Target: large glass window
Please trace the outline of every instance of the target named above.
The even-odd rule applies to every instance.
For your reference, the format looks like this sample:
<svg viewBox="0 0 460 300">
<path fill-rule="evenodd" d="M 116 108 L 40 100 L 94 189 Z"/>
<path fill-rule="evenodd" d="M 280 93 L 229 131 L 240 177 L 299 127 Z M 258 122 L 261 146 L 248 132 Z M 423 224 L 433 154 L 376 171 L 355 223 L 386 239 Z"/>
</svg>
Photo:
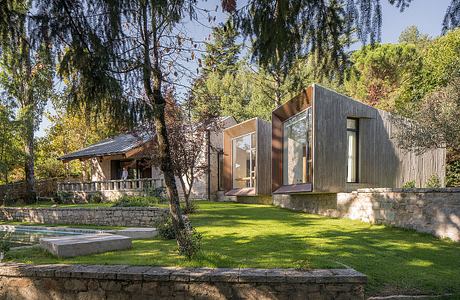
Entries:
<svg viewBox="0 0 460 300">
<path fill-rule="evenodd" d="M 240 188 L 255 187 L 256 171 L 256 143 L 255 132 L 247 135 L 241 136 L 233 139 L 232 144 L 232 161 L 233 188 Z"/>
<path fill-rule="evenodd" d="M 283 184 L 286 185 L 299 184 L 311 182 L 312 170 L 311 148 L 312 144 L 312 129 L 311 107 L 305 111 L 297 114 L 284 122 L 283 127 Z"/>
<path fill-rule="evenodd" d="M 358 119 L 347 118 L 347 123 L 347 178 L 347 182 L 358 182 L 358 150 L 359 128 L 359 123 Z"/>
</svg>

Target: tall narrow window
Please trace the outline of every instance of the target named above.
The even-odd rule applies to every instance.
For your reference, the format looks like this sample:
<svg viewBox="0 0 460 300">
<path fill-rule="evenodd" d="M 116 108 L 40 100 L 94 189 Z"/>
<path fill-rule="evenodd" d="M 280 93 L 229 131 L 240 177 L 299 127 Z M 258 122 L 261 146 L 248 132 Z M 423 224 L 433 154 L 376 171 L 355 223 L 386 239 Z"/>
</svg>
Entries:
<svg viewBox="0 0 460 300">
<path fill-rule="evenodd" d="M 358 154 L 359 145 L 358 147 L 359 135 L 359 119 L 347 118 L 347 177 L 347 182 L 358 182 L 358 158 L 359 152 Z"/>
<path fill-rule="evenodd" d="M 218 190 L 220 191 L 224 190 L 223 185 L 223 151 L 221 150 L 217 153 L 218 169 Z"/>
<path fill-rule="evenodd" d="M 311 128 L 312 128 L 311 108 L 308 109 L 292 117 L 284 122 L 283 127 L 283 184 L 286 185 L 301 184 L 311 182 L 312 170 L 311 150 L 312 140 Z"/>
<path fill-rule="evenodd" d="M 241 136 L 233 139 L 232 164 L 233 188 L 251 188 L 255 187 L 256 169 L 256 145 L 255 132 L 247 135 Z"/>
</svg>

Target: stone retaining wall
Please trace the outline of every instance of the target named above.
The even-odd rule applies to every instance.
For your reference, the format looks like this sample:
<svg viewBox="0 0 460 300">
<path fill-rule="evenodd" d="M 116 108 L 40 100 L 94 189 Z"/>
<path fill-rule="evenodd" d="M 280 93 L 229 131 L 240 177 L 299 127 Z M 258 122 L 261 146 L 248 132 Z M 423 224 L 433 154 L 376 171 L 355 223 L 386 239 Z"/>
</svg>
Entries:
<svg viewBox="0 0 460 300">
<path fill-rule="evenodd" d="M 21 299 L 36 300 L 57 299 L 128 299 L 364 299 L 364 286 L 367 280 L 366 276 L 352 269 L 298 271 L 291 269 L 223 269 L 197 268 L 193 269 L 129 266 L 37 265 L 12 264 L 0 264 L 0 299 Z"/>
<path fill-rule="evenodd" d="M 360 220 L 371 223 L 384 224 L 430 233 L 438 237 L 449 238 L 455 241 L 460 241 L 460 188 L 422 189 L 390 189 L 374 188 L 372 189 L 359 189 L 355 192 L 349 193 L 327 194 L 277 195 L 273 196 L 274 205 L 286 208 L 334 217 L 343 217 Z"/>
<path fill-rule="evenodd" d="M 45 224 L 86 224 L 106 226 L 117 226 L 150 227 L 162 216 L 168 213 L 168 209 L 153 207 L 119 207 L 85 208 L 24 208 L 0 207 L 0 220 Z"/>
</svg>

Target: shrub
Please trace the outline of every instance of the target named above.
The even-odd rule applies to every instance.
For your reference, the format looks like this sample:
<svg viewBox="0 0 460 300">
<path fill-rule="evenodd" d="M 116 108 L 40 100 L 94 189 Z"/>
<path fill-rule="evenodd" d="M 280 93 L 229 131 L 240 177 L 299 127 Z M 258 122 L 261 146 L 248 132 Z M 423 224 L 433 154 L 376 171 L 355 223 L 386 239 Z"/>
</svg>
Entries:
<svg viewBox="0 0 460 300">
<path fill-rule="evenodd" d="M 184 203 L 181 208 L 184 214 L 192 214 L 196 212 L 197 211 L 197 207 L 194 201 L 188 200 L 190 201 L 190 205 L 187 207 L 188 206 Z"/>
<path fill-rule="evenodd" d="M 439 177 L 435 174 L 434 174 L 425 182 L 426 187 L 431 188 L 440 188 L 441 186 L 441 182 Z"/>
<path fill-rule="evenodd" d="M 57 198 L 55 198 L 55 202 L 58 204 L 64 204 L 73 203 L 74 201 L 74 193 L 70 192 L 63 191 L 59 191 L 58 193 L 57 191 Z"/>
<path fill-rule="evenodd" d="M 87 202 L 90 203 L 102 203 L 104 200 L 104 198 L 101 192 L 96 192 L 88 194 L 87 198 Z"/>
<path fill-rule="evenodd" d="M 192 259 L 196 254 L 198 254 L 201 248 L 202 242 L 202 234 L 198 232 L 193 228 L 191 230 L 187 230 L 187 234 L 185 236 L 184 245 L 179 246 L 179 252 L 180 254 L 185 256 L 188 260 Z"/>
<path fill-rule="evenodd" d="M 160 199 L 156 197 L 150 196 L 130 196 L 124 195 L 118 199 L 114 202 L 113 207 L 149 207 L 156 206 L 160 203 Z"/>
<path fill-rule="evenodd" d="M 144 187 L 144 192 L 145 196 L 149 196 L 158 198 L 162 202 L 166 202 L 167 200 L 167 198 L 165 188 L 161 187 L 156 187 L 158 188 L 152 187 L 146 187 L 145 189 Z"/>
<path fill-rule="evenodd" d="M 172 221 L 171 215 L 169 214 L 168 214 L 158 220 L 154 225 L 158 231 L 159 236 L 164 239 L 168 240 L 175 239 L 176 237 Z"/>
<path fill-rule="evenodd" d="M 1 252 L 5 253 L 9 251 L 11 247 L 11 243 L 7 240 L 4 240 L 0 242 L 0 252 Z"/>
<path fill-rule="evenodd" d="M 405 182 L 402 187 L 403 188 L 415 188 L 415 181 L 413 180 L 411 181 Z"/>
</svg>

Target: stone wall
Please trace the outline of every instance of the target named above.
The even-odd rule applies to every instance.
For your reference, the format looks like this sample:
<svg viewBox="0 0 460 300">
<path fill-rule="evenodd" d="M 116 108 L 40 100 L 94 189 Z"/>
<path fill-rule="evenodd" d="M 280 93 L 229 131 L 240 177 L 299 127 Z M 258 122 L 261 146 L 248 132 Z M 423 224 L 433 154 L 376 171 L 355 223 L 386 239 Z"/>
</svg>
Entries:
<svg viewBox="0 0 460 300">
<path fill-rule="evenodd" d="M 30 300 L 63 299 L 206 299 L 363 299 L 366 276 L 352 269 L 298 271 L 291 269 L 221 269 L 199 268 L 194 269 L 130 266 L 35 265 L 37 266 L 17 264 L 0 264 L 0 299 L 26 299 Z"/>
<path fill-rule="evenodd" d="M 44 224 L 87 224 L 107 226 L 127 226 L 150 227 L 162 216 L 168 213 L 168 209 L 153 207 L 120 207 L 86 208 L 20 208 L 0 207 L 0 220 L 9 221 L 13 221 Z"/>
<path fill-rule="evenodd" d="M 371 223 L 384 224 L 430 233 L 438 237 L 449 238 L 455 241 L 460 241 L 460 188 L 422 189 L 389 189 L 375 188 L 373 189 L 359 189 L 355 192 L 349 193 L 327 194 L 279 195 L 273 195 L 274 205 L 290 209 L 334 217 L 344 217 Z"/>
</svg>

